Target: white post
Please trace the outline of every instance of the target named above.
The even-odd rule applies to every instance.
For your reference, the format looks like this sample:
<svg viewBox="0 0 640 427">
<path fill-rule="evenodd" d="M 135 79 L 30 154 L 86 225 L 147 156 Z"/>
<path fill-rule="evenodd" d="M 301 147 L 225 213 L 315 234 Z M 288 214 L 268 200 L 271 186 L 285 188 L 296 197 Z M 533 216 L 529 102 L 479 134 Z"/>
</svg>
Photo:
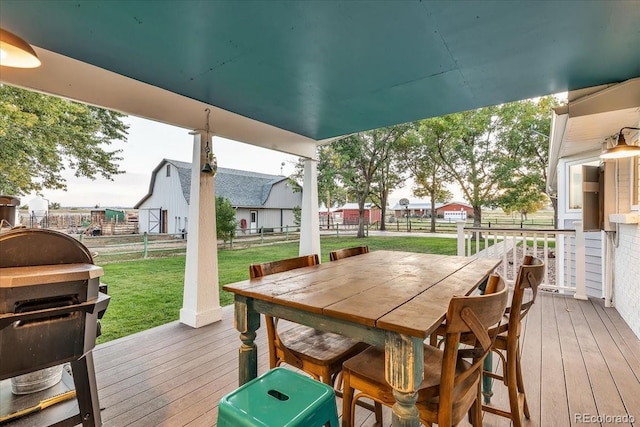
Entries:
<svg viewBox="0 0 640 427">
<path fill-rule="evenodd" d="M 457 255 L 460 256 L 465 256 L 465 239 L 464 228 L 466 224 L 466 221 L 458 221 L 456 222 L 457 228 Z"/>
<path fill-rule="evenodd" d="M 304 168 L 303 194 L 301 212 L 301 231 L 299 247 L 299 256 L 316 254 L 320 255 L 321 252 L 319 224 L 318 192 L 317 185 L 317 162 L 313 159 L 305 159 Z"/>
<path fill-rule="evenodd" d="M 587 300 L 585 279 L 586 267 L 585 239 L 582 221 L 575 221 L 574 223 L 576 231 L 575 240 L 575 271 L 576 285 L 574 299 Z"/>
<path fill-rule="evenodd" d="M 189 223 L 184 286 L 183 307 L 180 312 L 180 321 L 185 324 L 197 328 L 221 320 L 222 314 L 219 297 L 217 243 L 214 176 L 200 172 L 205 158 L 203 147 L 210 135 L 203 131 L 194 131 L 194 135 L 189 208 Z"/>
<path fill-rule="evenodd" d="M 615 261 L 613 255 L 613 246 L 605 231 L 601 231 L 601 238 L 603 243 L 602 258 L 604 260 L 603 265 L 604 289 L 604 303 L 605 307 L 613 307 L 613 274 L 615 266 L 614 263 Z"/>
</svg>

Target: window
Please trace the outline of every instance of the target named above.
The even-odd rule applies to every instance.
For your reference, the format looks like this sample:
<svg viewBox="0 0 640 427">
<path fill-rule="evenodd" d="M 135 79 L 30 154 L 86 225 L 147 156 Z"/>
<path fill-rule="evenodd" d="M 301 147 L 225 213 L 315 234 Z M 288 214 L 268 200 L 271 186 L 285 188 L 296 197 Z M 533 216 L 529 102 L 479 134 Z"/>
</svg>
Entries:
<svg viewBox="0 0 640 427">
<path fill-rule="evenodd" d="M 171 175 L 171 166 L 172 165 L 168 164 L 166 166 L 166 177 L 170 177 Z"/>
<path fill-rule="evenodd" d="M 568 209 L 582 209 L 583 205 L 583 190 L 582 186 L 583 182 L 582 173 L 582 165 L 593 166 L 598 166 L 600 161 L 593 161 L 593 162 L 574 164 L 570 165 L 568 169 Z"/>
</svg>

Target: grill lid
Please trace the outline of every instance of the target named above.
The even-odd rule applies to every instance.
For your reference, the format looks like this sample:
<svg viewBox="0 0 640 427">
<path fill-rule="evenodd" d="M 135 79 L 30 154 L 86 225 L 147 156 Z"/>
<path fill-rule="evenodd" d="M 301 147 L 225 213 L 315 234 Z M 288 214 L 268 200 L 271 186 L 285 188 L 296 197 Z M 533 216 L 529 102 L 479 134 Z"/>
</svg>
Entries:
<svg viewBox="0 0 640 427">
<path fill-rule="evenodd" d="M 93 264 L 93 259 L 88 249 L 81 243 L 69 235 L 48 229 L 14 229 L 0 235 L 0 268 L 79 263 Z"/>
</svg>

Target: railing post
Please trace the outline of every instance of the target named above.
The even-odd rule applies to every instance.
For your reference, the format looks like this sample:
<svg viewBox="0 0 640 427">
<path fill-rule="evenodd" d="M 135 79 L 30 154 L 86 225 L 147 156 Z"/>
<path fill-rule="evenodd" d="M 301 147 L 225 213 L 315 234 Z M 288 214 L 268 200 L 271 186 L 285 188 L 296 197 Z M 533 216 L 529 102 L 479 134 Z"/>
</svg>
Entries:
<svg viewBox="0 0 640 427">
<path fill-rule="evenodd" d="M 285 232 L 285 240 L 287 240 L 288 241 L 289 227 L 290 226 L 286 225 Z"/>
<path fill-rule="evenodd" d="M 264 227 L 260 227 L 261 244 L 265 243 L 264 242 Z"/>
<path fill-rule="evenodd" d="M 575 242 L 575 271 L 576 285 L 574 299 L 587 300 L 586 292 L 585 275 L 586 262 L 585 257 L 586 257 L 585 250 L 585 239 L 582 220 L 574 222 L 576 231 Z"/>
<path fill-rule="evenodd" d="M 145 231 L 143 234 L 143 246 L 144 258 L 147 258 L 148 256 L 148 233 Z"/>
<path fill-rule="evenodd" d="M 457 255 L 460 256 L 465 256 L 465 237 L 464 228 L 466 224 L 466 222 L 462 221 L 458 221 L 456 222 L 457 228 Z"/>
</svg>

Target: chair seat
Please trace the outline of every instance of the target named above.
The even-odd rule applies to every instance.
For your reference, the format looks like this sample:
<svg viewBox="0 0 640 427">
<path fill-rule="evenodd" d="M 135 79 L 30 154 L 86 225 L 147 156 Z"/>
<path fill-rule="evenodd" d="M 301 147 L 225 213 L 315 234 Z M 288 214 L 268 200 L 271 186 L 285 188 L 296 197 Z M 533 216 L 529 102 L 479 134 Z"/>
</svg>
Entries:
<svg viewBox="0 0 640 427">
<path fill-rule="evenodd" d="M 352 375 L 364 377 L 370 382 L 375 382 L 380 390 L 387 389 L 391 400 L 393 400 L 391 386 L 385 381 L 384 353 L 384 349 L 379 347 L 371 347 L 348 360 L 343 364 L 344 368 L 349 370 Z M 418 400 L 417 404 L 427 406 L 437 405 L 444 351 L 425 344 L 424 349 L 424 378 L 418 390 Z M 469 383 L 478 380 L 479 375 L 471 375 L 468 379 L 462 382 L 457 386 L 462 389 L 467 388 Z M 457 373 L 461 373 L 468 369 L 470 365 L 467 361 L 460 360 L 456 368 Z"/>
<path fill-rule="evenodd" d="M 368 345 L 345 337 L 337 334 L 322 331 L 302 325 L 296 325 L 291 328 L 284 331 L 279 332 L 280 338 L 286 347 L 300 359 L 312 361 L 316 364 L 331 365 L 335 363 L 339 363 L 368 347 Z"/>
</svg>

